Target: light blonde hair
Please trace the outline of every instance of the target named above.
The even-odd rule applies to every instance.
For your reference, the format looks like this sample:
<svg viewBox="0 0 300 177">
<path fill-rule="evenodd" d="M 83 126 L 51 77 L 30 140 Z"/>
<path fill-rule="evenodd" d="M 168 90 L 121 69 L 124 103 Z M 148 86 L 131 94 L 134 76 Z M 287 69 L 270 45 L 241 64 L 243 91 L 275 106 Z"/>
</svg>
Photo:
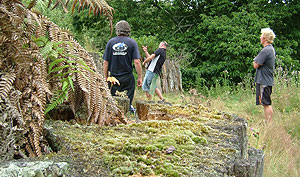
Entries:
<svg viewBox="0 0 300 177">
<path fill-rule="evenodd" d="M 266 41 L 271 44 L 275 38 L 276 37 L 275 34 L 272 29 L 268 28 L 263 28 L 262 30 L 261 28 L 261 33 Z"/>
<path fill-rule="evenodd" d="M 168 47 L 168 43 L 165 41 L 161 41 L 160 44 L 162 44 L 167 48 Z"/>
</svg>

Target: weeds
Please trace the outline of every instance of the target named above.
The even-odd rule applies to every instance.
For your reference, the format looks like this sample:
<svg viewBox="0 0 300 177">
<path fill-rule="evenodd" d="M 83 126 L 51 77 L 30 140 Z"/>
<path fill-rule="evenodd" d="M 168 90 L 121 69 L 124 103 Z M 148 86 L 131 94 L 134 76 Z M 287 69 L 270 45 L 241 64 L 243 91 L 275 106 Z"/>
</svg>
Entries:
<svg viewBox="0 0 300 177">
<path fill-rule="evenodd" d="M 266 177 L 283 176 L 289 177 L 300 176 L 300 126 L 299 122 L 300 112 L 300 89 L 299 85 L 300 75 L 300 71 L 295 71 L 285 70 L 281 67 L 277 67 L 274 74 L 275 76 L 272 97 L 272 106 L 274 111 L 273 124 L 268 126 L 264 124 L 264 116 L 263 107 L 255 105 L 255 91 L 254 78 L 249 74 L 244 80 L 244 81 L 234 86 L 228 86 L 229 82 L 225 72 L 223 74 L 223 80 L 216 83 L 214 88 L 200 90 L 195 88 L 192 92 L 179 95 L 174 93 L 170 94 L 164 94 L 164 96 L 170 103 L 201 103 L 212 108 L 235 114 L 246 119 L 248 123 L 249 130 L 248 131 L 249 146 L 255 147 L 263 150 L 265 154 L 264 175 Z M 143 99 L 143 96 L 140 96 L 139 90 L 136 95 L 136 99 Z"/>
<path fill-rule="evenodd" d="M 250 146 L 255 147 L 259 149 L 263 149 L 265 154 L 264 176 L 268 177 L 279 176 L 300 176 L 300 126 L 299 122 L 300 112 L 300 89 L 299 87 L 300 71 L 291 71 L 282 69 L 282 67 L 278 67 L 275 72 L 274 84 L 272 96 L 272 105 L 274 112 L 273 124 L 268 126 L 264 124 L 263 107 L 255 105 L 255 95 L 254 78 L 249 75 L 243 82 L 231 87 L 228 86 L 229 81 L 225 81 L 227 79 L 226 73 L 222 73 L 224 78 L 221 82 L 226 84 L 222 86 L 220 83 L 216 83 L 216 87 L 212 88 L 208 91 L 208 96 L 201 100 L 205 102 L 210 99 L 211 107 L 227 112 L 235 114 L 246 119 L 249 125 L 248 136 Z"/>
</svg>

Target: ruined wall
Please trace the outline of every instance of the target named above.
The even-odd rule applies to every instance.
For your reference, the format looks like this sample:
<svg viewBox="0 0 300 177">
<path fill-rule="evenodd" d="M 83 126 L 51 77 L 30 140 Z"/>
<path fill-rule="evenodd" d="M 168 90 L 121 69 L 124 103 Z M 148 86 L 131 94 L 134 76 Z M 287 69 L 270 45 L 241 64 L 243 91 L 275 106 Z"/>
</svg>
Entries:
<svg viewBox="0 0 300 177">
<path fill-rule="evenodd" d="M 206 141 L 206 143 L 200 147 L 201 159 L 204 159 L 201 166 L 200 164 L 195 175 L 208 176 L 224 176 L 247 177 L 263 177 L 264 159 L 264 154 L 262 150 L 256 149 L 248 146 L 247 127 L 248 129 L 247 122 L 245 119 L 216 110 L 211 110 L 202 105 L 181 105 L 159 104 L 153 103 L 151 102 L 139 101 L 136 103 L 137 107 L 138 118 L 143 121 L 164 120 L 172 121 L 180 118 L 184 118 L 196 122 L 201 122 L 202 126 L 207 128 L 206 134 L 201 135 Z"/>
</svg>

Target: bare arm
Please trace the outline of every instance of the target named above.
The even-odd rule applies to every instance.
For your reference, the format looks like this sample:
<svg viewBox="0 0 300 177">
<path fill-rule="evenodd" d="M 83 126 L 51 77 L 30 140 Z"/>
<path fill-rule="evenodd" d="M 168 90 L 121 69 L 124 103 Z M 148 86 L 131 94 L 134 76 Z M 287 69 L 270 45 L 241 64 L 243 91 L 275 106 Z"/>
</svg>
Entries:
<svg viewBox="0 0 300 177">
<path fill-rule="evenodd" d="M 155 54 L 152 54 L 148 57 L 147 57 L 143 63 L 143 65 L 148 62 L 149 62 L 153 59 L 155 58 Z"/>
<path fill-rule="evenodd" d="M 134 59 L 134 63 L 136 71 L 138 75 L 137 84 L 138 87 L 141 87 L 142 85 L 142 71 L 140 59 Z"/>
<path fill-rule="evenodd" d="M 106 81 L 107 81 L 108 75 L 108 68 L 109 62 L 105 60 L 104 59 L 103 68 L 103 72 L 105 80 Z"/>
<path fill-rule="evenodd" d="M 148 62 L 150 62 L 154 57 L 155 59 L 155 54 L 150 55 L 148 51 L 147 50 L 147 46 L 142 46 L 143 50 L 145 53 L 146 58 L 143 63 L 143 65 Z"/>
<path fill-rule="evenodd" d="M 145 53 L 146 58 L 148 58 L 150 55 L 147 50 L 147 46 L 142 46 L 142 48 Z"/>
<path fill-rule="evenodd" d="M 260 67 L 262 65 L 260 65 L 254 61 L 253 64 L 253 68 L 256 69 Z"/>
</svg>

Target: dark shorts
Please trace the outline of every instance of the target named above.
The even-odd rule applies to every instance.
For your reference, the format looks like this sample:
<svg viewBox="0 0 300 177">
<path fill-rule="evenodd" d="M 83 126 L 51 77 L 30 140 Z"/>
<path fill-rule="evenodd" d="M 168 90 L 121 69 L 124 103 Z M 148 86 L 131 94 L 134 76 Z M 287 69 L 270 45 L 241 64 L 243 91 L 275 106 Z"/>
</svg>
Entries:
<svg viewBox="0 0 300 177">
<path fill-rule="evenodd" d="M 261 85 L 261 84 L 256 83 L 256 105 L 271 105 L 271 98 L 272 90 L 272 86 Z"/>
<path fill-rule="evenodd" d="M 111 92 L 112 96 L 115 96 L 116 91 L 122 92 L 126 90 L 127 91 L 127 95 L 130 100 L 130 105 L 131 105 L 133 100 L 135 88 L 135 80 L 133 75 L 132 73 L 130 74 L 119 76 L 114 76 L 120 83 L 120 85 L 116 84 L 112 86 L 112 89 L 110 86 L 111 86 L 109 82 L 109 89 L 110 88 L 111 88 Z"/>
</svg>

